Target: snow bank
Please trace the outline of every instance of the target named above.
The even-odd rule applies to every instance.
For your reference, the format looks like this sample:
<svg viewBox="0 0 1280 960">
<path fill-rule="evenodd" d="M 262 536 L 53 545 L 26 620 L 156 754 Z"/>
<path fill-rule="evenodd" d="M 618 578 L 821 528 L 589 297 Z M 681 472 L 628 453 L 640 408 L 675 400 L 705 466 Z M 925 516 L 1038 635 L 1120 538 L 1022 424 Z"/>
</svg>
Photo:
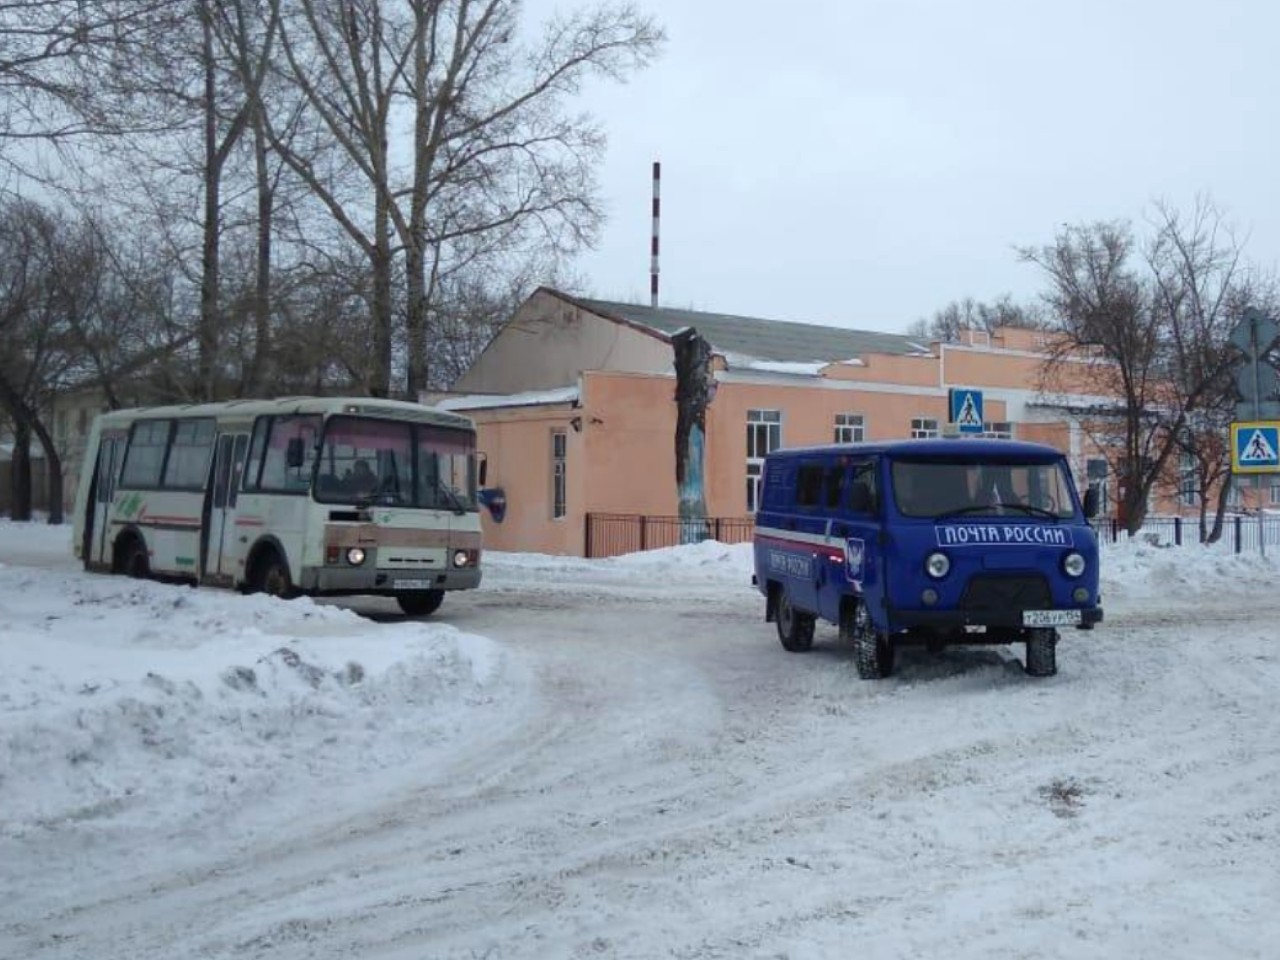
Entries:
<svg viewBox="0 0 1280 960">
<path fill-rule="evenodd" d="M 493 699 L 502 674 L 502 660 L 491 641 L 442 625 L 411 622 L 377 625 L 341 608 L 160 584 L 15 567 L 0 569 L 0 837 L 81 820 L 109 818 L 120 827 L 144 823 L 163 828 L 192 815 L 236 809 L 247 797 L 305 785 L 352 783 L 373 771 L 416 765 L 466 731 L 470 710 Z"/>
</svg>

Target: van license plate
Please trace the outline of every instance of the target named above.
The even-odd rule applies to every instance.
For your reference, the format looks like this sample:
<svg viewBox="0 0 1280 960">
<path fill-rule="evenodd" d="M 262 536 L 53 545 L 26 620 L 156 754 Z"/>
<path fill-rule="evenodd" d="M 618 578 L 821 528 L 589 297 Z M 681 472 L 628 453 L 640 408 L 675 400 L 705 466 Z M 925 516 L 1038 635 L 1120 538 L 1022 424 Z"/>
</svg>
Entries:
<svg viewBox="0 0 1280 960">
<path fill-rule="evenodd" d="M 1079 625 L 1082 621 L 1082 615 L 1080 610 L 1028 610 L 1023 612 L 1023 625 L 1029 627 L 1041 627 Z"/>
<path fill-rule="evenodd" d="M 424 579 L 395 579 L 392 583 L 393 589 L 419 590 L 432 588 L 431 581 Z"/>
</svg>

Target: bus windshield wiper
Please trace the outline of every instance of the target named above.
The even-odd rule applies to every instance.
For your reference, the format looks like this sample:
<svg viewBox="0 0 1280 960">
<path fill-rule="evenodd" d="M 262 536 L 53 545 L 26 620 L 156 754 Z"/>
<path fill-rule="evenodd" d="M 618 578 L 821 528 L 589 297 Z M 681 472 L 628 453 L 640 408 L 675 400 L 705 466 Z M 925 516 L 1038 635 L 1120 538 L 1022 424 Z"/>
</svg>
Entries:
<svg viewBox="0 0 1280 960">
<path fill-rule="evenodd" d="M 456 492 L 441 481 L 437 480 L 436 485 L 437 492 L 442 494 L 449 502 L 454 513 L 460 515 L 464 514 L 468 511 Z"/>
</svg>

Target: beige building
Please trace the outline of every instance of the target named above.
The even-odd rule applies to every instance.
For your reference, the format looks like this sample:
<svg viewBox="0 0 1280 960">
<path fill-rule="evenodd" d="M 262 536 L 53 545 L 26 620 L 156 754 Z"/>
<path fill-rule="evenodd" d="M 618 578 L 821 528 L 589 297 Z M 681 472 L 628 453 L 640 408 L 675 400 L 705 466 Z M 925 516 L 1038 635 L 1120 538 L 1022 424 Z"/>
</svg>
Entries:
<svg viewBox="0 0 1280 960">
<path fill-rule="evenodd" d="M 1045 346 L 1035 331 L 1011 328 L 971 334 L 965 343 L 924 342 L 908 336 L 582 299 L 542 287 L 527 300 L 447 397 L 423 398 L 475 418 L 488 464 L 488 483 L 505 490 L 509 507 L 503 524 L 487 523 L 486 544 L 493 549 L 598 556 L 639 548 L 635 522 L 611 521 L 610 515 L 644 516 L 647 546 L 678 542 L 676 517 L 674 366 L 671 335 L 693 326 L 713 346 L 716 392 L 706 414 L 705 488 L 708 517 L 720 520 L 729 536 L 749 531 L 763 456 L 775 447 L 946 434 L 952 388 L 981 394 L 983 435 L 1047 442 L 1068 453 L 1079 482 L 1107 482 L 1107 465 L 1070 411 L 1108 401 L 1088 394 L 1090 360 L 1068 366 L 1055 396 L 1039 389 Z"/>
</svg>

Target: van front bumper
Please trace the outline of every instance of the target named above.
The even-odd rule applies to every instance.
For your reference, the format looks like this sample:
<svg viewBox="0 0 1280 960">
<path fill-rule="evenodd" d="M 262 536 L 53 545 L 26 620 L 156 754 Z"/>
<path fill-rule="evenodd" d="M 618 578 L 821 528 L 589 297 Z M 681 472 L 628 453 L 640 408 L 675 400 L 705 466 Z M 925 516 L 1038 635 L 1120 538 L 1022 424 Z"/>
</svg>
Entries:
<svg viewBox="0 0 1280 960">
<path fill-rule="evenodd" d="M 1026 627 L 1021 609 L 981 610 L 964 609 L 950 610 L 908 609 L 889 608 L 890 630 L 920 628 L 930 628 L 942 630 L 981 626 L 1022 629 Z M 1083 608 L 1049 608 L 1065 612 L 1077 610 L 1081 613 L 1080 623 L 1072 625 L 1080 629 L 1091 629 L 1103 620 L 1103 611 L 1101 607 Z"/>
</svg>

